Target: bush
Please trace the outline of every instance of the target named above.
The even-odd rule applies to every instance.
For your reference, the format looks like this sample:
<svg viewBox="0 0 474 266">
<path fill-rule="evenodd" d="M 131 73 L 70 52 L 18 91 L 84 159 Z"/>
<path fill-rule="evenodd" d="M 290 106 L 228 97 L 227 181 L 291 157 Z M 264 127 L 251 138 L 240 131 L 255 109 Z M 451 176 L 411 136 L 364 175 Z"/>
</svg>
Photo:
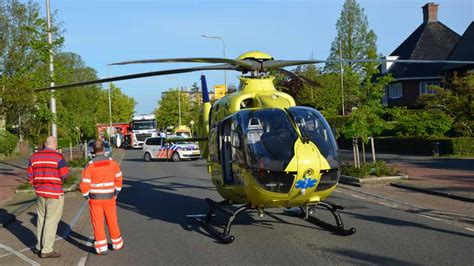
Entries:
<svg viewBox="0 0 474 266">
<path fill-rule="evenodd" d="M 452 153 L 453 155 L 462 156 L 474 156 L 474 138 L 470 137 L 462 137 L 458 138 L 454 138 L 450 139 L 451 143 Z"/>
<path fill-rule="evenodd" d="M 377 152 L 382 152 L 404 154 L 425 155 L 429 156 L 434 155 L 435 151 L 440 155 L 469 156 L 474 156 L 474 138 L 470 137 L 450 138 L 429 138 L 407 137 L 382 137 L 378 138 L 375 138 L 375 147 Z M 347 148 L 351 148 L 350 143 L 346 143 Z"/>
<path fill-rule="evenodd" d="M 69 139 L 67 139 L 59 138 L 58 141 L 58 147 L 63 148 L 67 148 L 69 147 L 69 143 L 70 143 Z"/>
<path fill-rule="evenodd" d="M 361 178 L 366 178 L 372 176 L 378 176 L 376 177 L 385 176 L 392 176 L 397 175 L 398 171 L 395 167 L 389 166 L 383 161 L 378 161 L 375 163 L 370 163 L 362 164 L 360 168 L 355 168 L 352 166 L 343 166 L 341 174 Z"/>
<path fill-rule="evenodd" d="M 18 139 L 17 138 L 16 136 L 12 134 L 5 130 L 0 130 L 0 154 L 4 154 L 7 155 L 11 154 L 14 150 L 17 144 Z"/>
<path fill-rule="evenodd" d="M 431 138 L 436 137 L 443 137 L 452 127 L 453 119 L 444 113 L 440 111 L 432 110 L 433 111 L 400 112 L 399 116 L 395 119 L 397 120 L 392 126 L 392 131 L 395 135 L 399 136 L 414 137 Z"/>
<path fill-rule="evenodd" d="M 84 167 L 87 163 L 89 161 L 83 158 L 77 158 L 79 159 L 75 159 L 68 162 L 68 166 L 72 168 L 77 167 Z"/>
</svg>

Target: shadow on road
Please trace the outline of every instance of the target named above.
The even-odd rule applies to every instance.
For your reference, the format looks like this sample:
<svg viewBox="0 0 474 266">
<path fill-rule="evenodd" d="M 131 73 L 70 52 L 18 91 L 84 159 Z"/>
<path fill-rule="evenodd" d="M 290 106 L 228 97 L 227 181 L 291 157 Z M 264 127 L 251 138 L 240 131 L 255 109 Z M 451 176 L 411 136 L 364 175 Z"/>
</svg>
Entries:
<svg viewBox="0 0 474 266">
<path fill-rule="evenodd" d="M 473 236 L 472 234 L 468 234 L 440 228 L 432 227 L 428 225 L 404 220 L 396 219 L 384 216 L 371 215 L 367 215 L 358 213 L 350 212 L 345 212 L 349 215 L 357 219 L 374 222 L 383 224 L 388 225 L 406 227 L 412 227 L 429 230 L 444 233 L 456 235 L 464 237 L 472 238 Z"/>
<path fill-rule="evenodd" d="M 5 165 L 13 167 L 19 169 L 23 170 L 27 170 L 27 168 L 17 164 L 9 163 L 8 163 L 4 161 L 0 161 L 0 165 Z"/>
<path fill-rule="evenodd" d="M 161 184 L 153 184 L 139 180 L 129 180 L 134 178 L 127 177 L 124 183 L 123 193 L 119 196 L 117 205 L 121 208 L 149 217 L 151 219 L 158 219 L 170 223 L 179 224 L 185 231 L 193 230 L 205 235 L 210 236 L 207 232 L 203 231 L 198 224 L 194 223 L 185 216 L 189 214 L 207 213 L 207 204 L 203 199 L 175 193 L 174 192 L 182 188 L 189 188 L 210 190 L 214 187 L 206 187 L 182 183 L 173 182 L 169 182 Z M 257 222 L 246 213 L 236 219 L 235 224 L 253 224 Z M 223 221 L 217 218 L 215 223 L 219 226 L 223 225 Z M 148 181 L 152 180 L 156 181 L 168 177 L 158 177 L 154 179 L 145 179 Z"/>
<path fill-rule="evenodd" d="M 70 225 L 61 220 L 58 225 L 57 236 L 61 237 L 69 243 L 82 250 L 88 252 L 93 252 L 93 249 L 85 244 L 83 244 L 88 242 L 89 238 L 78 233 L 72 230 Z M 28 212 L 28 215 L 30 215 L 30 221 L 36 228 L 37 218 L 37 214 L 32 212 Z M 26 246 L 32 246 L 36 244 L 36 236 L 34 233 L 33 236 L 34 242 Z"/>
<path fill-rule="evenodd" d="M 366 265 L 370 264 L 381 265 L 418 265 L 400 259 L 392 258 L 385 256 L 377 254 L 377 255 L 350 249 L 340 248 L 334 248 L 332 249 L 322 249 L 326 252 L 335 254 L 335 255 L 344 257 L 349 264 L 356 265 Z"/>
</svg>

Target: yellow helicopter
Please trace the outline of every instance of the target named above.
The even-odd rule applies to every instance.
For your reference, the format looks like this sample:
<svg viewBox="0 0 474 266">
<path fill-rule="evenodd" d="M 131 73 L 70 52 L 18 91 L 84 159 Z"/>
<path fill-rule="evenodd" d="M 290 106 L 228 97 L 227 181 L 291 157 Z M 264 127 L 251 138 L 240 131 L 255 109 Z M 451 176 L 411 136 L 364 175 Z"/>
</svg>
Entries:
<svg viewBox="0 0 474 266">
<path fill-rule="evenodd" d="M 340 177 L 340 164 L 338 148 L 334 136 L 328 123 L 318 111 L 309 107 L 297 106 L 291 96 L 275 89 L 270 71 L 279 71 L 292 76 L 296 75 L 282 68 L 289 66 L 334 62 L 383 62 L 387 61 L 411 63 L 444 63 L 449 62 L 444 60 L 304 60 L 276 60 L 268 54 L 257 51 L 251 51 L 243 54 L 236 59 L 218 58 L 187 58 L 138 60 L 116 63 L 112 65 L 121 65 L 141 63 L 185 62 L 192 63 L 219 63 L 215 65 L 157 71 L 127 75 L 39 89 L 35 91 L 69 88 L 93 84 L 154 76 L 210 70 L 232 70 L 242 72 L 239 90 L 218 100 L 211 107 L 205 77 L 201 76 L 203 100 L 198 130 L 198 138 L 187 139 L 199 142 L 209 163 L 208 169 L 212 177 L 212 181 L 224 201 L 216 202 L 210 199 L 205 199 L 209 206 L 209 213 L 187 216 L 201 223 L 224 243 L 232 243 L 235 238 L 229 232 L 236 216 L 247 210 L 257 210 L 262 217 L 266 208 L 285 208 L 300 207 L 298 213 L 302 218 L 341 235 L 347 236 L 356 233 L 356 228 L 345 229 L 339 212 L 343 207 L 325 201 L 335 189 Z M 318 205 L 332 212 L 336 225 L 321 221 L 313 215 Z M 210 224 L 217 210 L 221 212 L 227 217 L 227 222 L 222 232 Z M 463 63 L 468 61 L 451 61 L 455 63 Z"/>
</svg>

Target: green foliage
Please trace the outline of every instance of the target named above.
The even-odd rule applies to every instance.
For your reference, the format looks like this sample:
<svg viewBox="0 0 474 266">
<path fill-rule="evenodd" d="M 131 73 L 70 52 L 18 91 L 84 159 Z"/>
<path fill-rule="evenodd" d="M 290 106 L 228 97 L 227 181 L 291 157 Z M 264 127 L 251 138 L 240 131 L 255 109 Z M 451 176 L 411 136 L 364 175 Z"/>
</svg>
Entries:
<svg viewBox="0 0 474 266">
<path fill-rule="evenodd" d="M 386 123 L 382 117 L 386 114 L 386 110 L 382 104 L 382 98 L 384 93 L 384 89 L 390 82 L 392 78 L 388 76 L 380 77 L 374 82 L 368 78 L 364 81 L 362 89 L 363 94 L 361 95 L 360 102 L 360 106 L 352 112 L 347 126 L 344 131 L 344 134 L 347 138 L 360 137 L 366 142 L 370 136 L 375 136 L 381 133 L 385 129 Z"/>
<path fill-rule="evenodd" d="M 39 136 L 48 134 L 49 125 L 54 118 L 48 109 L 48 100 L 49 96 L 47 93 L 37 94 L 32 93 L 32 88 L 46 86 L 50 79 L 49 75 L 45 75 L 41 70 L 47 63 L 49 59 L 49 49 L 57 50 L 63 42 L 60 28 L 52 27 L 53 45 L 49 44 L 45 37 L 48 31 L 46 21 L 40 14 L 40 6 L 32 1 L 23 3 L 17 0 L 9 0 L 0 2 L 0 26 L 2 30 L 0 41 L 0 86 L 2 86 L 1 95 L 3 102 L 0 108 L 0 113 L 6 114 L 7 120 L 7 126 L 18 128 L 18 132 L 30 139 L 39 139 Z"/>
<path fill-rule="evenodd" d="M 452 138 L 451 140 L 452 154 L 458 156 L 474 156 L 474 138 L 470 137 L 462 137 L 458 138 Z"/>
<path fill-rule="evenodd" d="M 31 1 L 8 0 L 0 2 L 0 27 L 2 31 L 0 42 L 0 96 L 3 100 L 0 106 L 0 113 L 5 114 L 7 118 L 7 127 L 16 129 L 18 133 L 36 144 L 41 143 L 50 132 L 51 123 L 55 121 L 58 125 L 58 137 L 73 141 L 95 137 L 97 123 L 109 122 L 108 101 L 108 92 L 97 85 L 93 85 L 71 90 L 63 90 L 55 92 L 57 108 L 57 118 L 52 114 L 49 108 L 51 92 L 33 93 L 33 89 L 48 86 L 52 80 L 57 84 L 62 84 L 97 79 L 97 74 L 95 70 L 86 66 L 79 55 L 59 51 L 63 42 L 61 24 L 53 20 L 52 27 L 53 44 L 49 44 L 46 37 L 48 30 L 46 21 L 41 14 L 39 5 Z M 135 103 L 133 99 L 123 94 L 119 88 L 113 87 L 112 92 L 112 102 L 113 122 L 129 122 L 133 113 Z M 54 60 L 55 76 L 50 78 L 49 67 L 50 48 L 55 56 Z"/>
<path fill-rule="evenodd" d="M 200 104 L 200 97 L 196 97 L 198 98 L 193 100 L 190 97 L 189 93 L 181 92 L 181 93 L 176 89 L 171 89 L 166 93 L 162 94 L 161 98 L 158 102 L 158 106 L 155 111 L 157 119 L 158 128 L 165 128 L 169 126 L 179 126 L 179 108 L 178 99 L 180 99 L 181 113 L 181 125 L 189 125 L 190 120 L 198 121 L 199 110 Z"/>
<path fill-rule="evenodd" d="M 98 96 L 103 93 L 99 85 L 94 85 L 70 90 L 63 90 L 57 91 L 57 105 L 58 115 L 57 119 L 59 136 L 68 140 L 75 142 L 82 138 L 88 139 L 95 137 L 96 131 L 95 127 L 97 122 L 96 115 Z M 98 78 L 95 70 L 86 66 L 79 55 L 72 53 L 60 53 L 55 56 L 55 66 L 56 82 L 59 84 L 63 84 L 96 79 Z"/>
<path fill-rule="evenodd" d="M 388 166 L 384 161 L 378 161 L 375 163 L 371 163 L 361 164 L 361 168 L 356 168 L 352 166 L 343 166 L 340 172 L 344 175 L 360 178 L 367 178 L 373 176 L 379 177 L 384 176 L 392 176 L 397 175 L 398 171 L 396 167 L 392 166 Z"/>
<path fill-rule="evenodd" d="M 420 102 L 424 104 L 425 108 L 428 112 L 432 112 L 433 109 L 438 109 L 451 118 L 453 123 L 454 135 L 461 136 L 474 136 L 474 74 L 468 74 L 467 76 L 459 77 L 456 75 L 447 83 L 445 89 L 438 87 L 432 87 L 429 89 L 433 89 L 438 93 L 434 94 L 425 94 L 420 97 Z"/>
<path fill-rule="evenodd" d="M 88 163 L 88 160 L 84 158 L 77 158 L 72 160 L 71 160 L 67 162 L 68 166 L 72 168 L 83 167 Z"/>
<path fill-rule="evenodd" d="M 134 108 L 136 104 L 135 100 L 123 93 L 119 87 L 117 87 L 113 84 L 111 84 L 111 92 L 112 114 L 112 123 L 123 122 L 129 122 L 134 112 Z M 109 123 L 109 111 L 108 90 L 101 90 L 98 96 L 96 111 L 96 119 L 97 123 Z"/>
<path fill-rule="evenodd" d="M 79 177 L 80 173 L 80 172 L 72 170 L 71 169 L 71 174 L 69 176 L 63 183 L 63 188 L 68 188 L 72 185 L 78 182 Z"/>
<path fill-rule="evenodd" d="M 340 16 L 336 24 L 337 35 L 331 45 L 331 51 L 328 60 L 332 60 L 341 58 L 346 59 L 375 59 L 378 57 L 376 44 L 377 38 L 376 34 L 369 28 L 368 20 L 364 10 L 355 0 L 346 0 L 342 8 Z M 377 67 L 377 63 L 342 63 L 344 82 L 344 104 L 346 112 L 350 112 L 352 108 L 360 106 L 360 98 L 364 92 L 360 87 L 364 80 L 370 80 L 376 72 Z M 325 72 L 341 74 L 341 64 L 335 63 L 328 63 L 325 68 Z"/>
<path fill-rule="evenodd" d="M 337 35 L 331 45 L 331 50 L 328 59 L 339 59 L 341 51 L 343 59 L 355 59 L 370 58 L 374 59 L 377 57 L 376 50 L 376 44 L 377 38 L 374 32 L 369 29 L 368 19 L 363 8 L 362 9 L 356 0 L 346 0 L 343 6 L 338 20 L 336 26 Z M 362 79 L 366 78 L 367 76 L 364 69 L 368 67 L 374 68 L 378 64 L 370 63 L 350 63 L 345 65 L 344 69 L 346 73 L 359 73 Z M 327 64 L 326 69 L 331 72 L 340 72 L 340 65 L 336 63 L 337 64 Z"/>
<path fill-rule="evenodd" d="M 410 111 L 400 108 L 398 112 L 396 113 L 395 122 L 393 126 L 392 133 L 397 136 L 430 138 L 437 137 L 442 137 L 451 129 L 453 120 L 450 116 L 439 110 L 434 110 L 428 111 L 424 110 L 418 111 Z"/>
<path fill-rule="evenodd" d="M 14 150 L 16 146 L 18 140 L 16 136 L 12 134 L 5 130 L 0 130 L 0 154 L 4 154 L 7 155 L 11 154 Z"/>
<path fill-rule="evenodd" d="M 338 139 L 343 133 L 346 127 L 349 122 L 349 116 L 329 116 L 331 117 L 326 117 L 326 118 L 328 122 L 331 127 L 336 139 Z"/>
</svg>

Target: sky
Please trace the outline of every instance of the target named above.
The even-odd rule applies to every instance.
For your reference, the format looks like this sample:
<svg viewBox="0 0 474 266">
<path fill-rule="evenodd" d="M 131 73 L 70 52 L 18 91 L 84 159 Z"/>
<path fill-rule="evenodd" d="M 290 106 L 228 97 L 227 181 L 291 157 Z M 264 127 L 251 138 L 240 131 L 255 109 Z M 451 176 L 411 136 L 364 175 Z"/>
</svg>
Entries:
<svg viewBox="0 0 474 266">
<path fill-rule="evenodd" d="M 51 9 L 56 11 L 57 20 L 61 21 L 65 32 L 65 41 L 63 50 L 79 54 L 87 65 L 97 69 L 99 77 L 114 76 L 148 71 L 195 66 L 200 64 L 157 64 L 114 66 L 106 66 L 110 63 L 128 60 L 156 58 L 189 57 L 223 57 L 223 43 L 219 40 L 202 38 L 202 34 L 224 37 L 227 58 L 235 58 L 246 51 L 259 50 L 269 53 L 276 59 L 308 59 L 313 55 L 314 59 L 326 59 L 330 50 L 330 46 L 336 35 L 336 25 L 344 0 L 204 0 L 200 1 L 186 0 L 175 1 L 171 0 L 51 0 Z M 409 0 L 358 0 L 359 5 L 364 9 L 369 21 L 369 27 L 374 30 L 378 37 L 378 51 L 384 55 L 389 54 L 422 23 L 422 6 L 429 1 Z M 163 91 L 180 86 L 190 86 L 195 82 L 199 82 L 200 72 L 190 73 L 117 82 L 115 84 L 123 89 L 124 93 L 135 98 L 137 104 L 135 109 L 136 113 L 150 113 L 155 109 Z M 457 33 L 461 35 L 474 18 L 474 0 L 438 0 L 439 10 L 438 19 Z M 206 75 L 209 87 L 224 83 L 224 73 L 220 71 L 206 71 Z M 232 83 L 238 86 L 238 72 L 227 72 L 228 84 Z M 44 12 L 45 1 L 38 1 Z"/>
</svg>

